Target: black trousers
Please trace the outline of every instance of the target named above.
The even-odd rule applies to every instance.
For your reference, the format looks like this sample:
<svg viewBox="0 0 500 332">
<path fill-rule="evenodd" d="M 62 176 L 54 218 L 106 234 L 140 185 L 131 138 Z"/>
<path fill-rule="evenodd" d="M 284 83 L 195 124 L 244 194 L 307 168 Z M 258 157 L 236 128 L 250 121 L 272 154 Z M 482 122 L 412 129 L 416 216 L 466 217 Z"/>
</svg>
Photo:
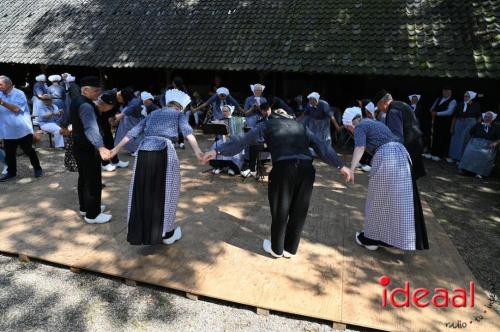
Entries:
<svg viewBox="0 0 500 332">
<path fill-rule="evenodd" d="M 34 170 L 40 170 L 41 168 L 39 160 L 35 150 L 32 145 L 33 143 L 33 136 L 34 135 L 30 134 L 18 139 L 4 139 L 4 146 L 6 155 L 5 160 L 8 167 L 8 175 L 17 175 L 17 161 L 16 154 L 18 145 L 29 158 Z"/>
<path fill-rule="evenodd" d="M 78 194 L 80 209 L 80 211 L 86 212 L 86 218 L 93 219 L 98 216 L 101 212 L 100 208 L 101 202 L 102 179 L 101 178 L 101 159 L 97 150 L 91 151 L 84 149 L 79 149 L 74 146 L 73 151 L 77 165 L 79 175 L 78 182 Z"/>
<path fill-rule="evenodd" d="M 448 116 L 438 117 L 437 115 L 434 122 L 433 133 L 431 150 L 431 154 L 438 157 L 443 158 L 447 157 L 450 143 L 451 136 L 450 132 L 452 117 Z"/>
<path fill-rule="evenodd" d="M 368 154 L 370 153 L 365 152 L 362 157 L 360 161 L 360 164 L 367 165 L 371 165 L 372 155 Z"/>
<path fill-rule="evenodd" d="M 103 142 L 105 147 L 110 150 L 114 148 L 114 140 L 111 126 L 107 118 L 105 118 L 101 120 L 101 126 L 103 133 Z M 119 162 L 119 158 L 116 154 L 111 160 L 102 161 L 102 165 L 104 166 L 110 163 L 111 162 L 115 164 Z"/>
<path fill-rule="evenodd" d="M 305 222 L 309 206 L 315 178 L 315 170 L 312 164 L 312 160 L 287 160 L 275 162 L 269 176 L 268 196 L 272 218 L 271 235 L 272 251 L 280 256 L 284 250 L 292 254 L 296 254 L 300 240 L 301 233 Z"/>
<path fill-rule="evenodd" d="M 242 169 L 250 169 L 250 171 L 255 172 L 259 153 L 260 152 L 264 151 L 264 147 L 261 143 L 261 145 L 250 145 L 248 148 L 248 159 L 249 160 L 245 161 L 245 164 Z"/>
</svg>

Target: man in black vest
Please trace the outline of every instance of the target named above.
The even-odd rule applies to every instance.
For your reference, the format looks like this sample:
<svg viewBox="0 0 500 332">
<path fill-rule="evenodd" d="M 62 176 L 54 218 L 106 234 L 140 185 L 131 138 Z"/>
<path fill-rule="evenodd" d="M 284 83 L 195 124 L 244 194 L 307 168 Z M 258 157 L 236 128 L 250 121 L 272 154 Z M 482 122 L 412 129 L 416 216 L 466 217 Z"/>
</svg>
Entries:
<svg viewBox="0 0 500 332">
<path fill-rule="evenodd" d="M 448 154 L 451 136 L 450 130 L 454 112 L 457 105 L 456 100 L 452 98 L 452 89 L 449 85 L 442 88 L 442 96 L 436 99 L 436 100 L 431 108 L 432 121 L 431 154 L 424 154 L 424 158 L 435 160 L 433 161 L 438 161 L 448 156 Z"/>
<path fill-rule="evenodd" d="M 78 181 L 78 193 L 80 208 L 80 213 L 84 218 L 87 223 L 105 223 L 111 221 L 112 215 L 103 213 L 106 207 L 101 204 L 101 192 L 102 188 L 101 175 L 101 160 L 107 160 L 110 156 L 110 152 L 104 145 L 102 135 L 102 131 L 97 120 L 100 114 L 94 102 L 97 101 L 101 93 L 101 85 L 98 77 L 86 77 L 81 79 L 81 95 L 74 98 L 71 103 L 70 110 L 71 124 L 72 122 L 73 153 L 77 164 L 79 176 Z"/>
<path fill-rule="evenodd" d="M 416 180 L 426 174 L 422 158 L 423 148 L 422 133 L 420 130 L 418 121 L 412 108 L 404 102 L 394 101 L 390 93 L 385 90 L 381 90 L 376 95 L 374 100 L 377 104 L 377 107 L 381 112 L 386 113 L 385 120 L 386 126 L 391 130 L 394 135 L 398 137 L 409 153 L 412 163 L 413 173 Z"/>
<path fill-rule="evenodd" d="M 313 160 L 309 147 L 313 148 L 317 155 L 328 164 L 338 168 L 348 182 L 351 178 L 351 173 L 332 147 L 315 136 L 311 131 L 295 120 L 283 110 L 279 109 L 271 114 L 268 120 L 258 124 L 249 132 L 243 136 L 236 137 L 230 141 L 217 147 L 217 151 L 213 150 L 205 154 L 205 163 L 214 158 L 219 154 L 230 156 L 237 154 L 246 146 L 256 144 L 260 138 L 264 139 L 271 154 L 273 166 L 269 176 L 268 195 L 272 219 L 271 232 L 271 241 L 265 239 L 262 248 L 273 257 L 285 257 L 290 258 L 296 254 L 308 210 L 315 178 L 315 170 L 313 166 Z"/>
</svg>

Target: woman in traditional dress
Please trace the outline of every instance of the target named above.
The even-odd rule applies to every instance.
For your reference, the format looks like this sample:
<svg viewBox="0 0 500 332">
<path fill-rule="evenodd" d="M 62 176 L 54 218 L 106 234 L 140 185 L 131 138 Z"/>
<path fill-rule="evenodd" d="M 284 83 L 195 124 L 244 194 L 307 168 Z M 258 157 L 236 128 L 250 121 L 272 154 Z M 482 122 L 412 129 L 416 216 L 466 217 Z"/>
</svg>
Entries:
<svg viewBox="0 0 500 332">
<path fill-rule="evenodd" d="M 417 186 L 412 170 L 410 157 L 407 151 L 390 129 L 380 122 L 369 119 L 362 119 L 361 109 L 356 107 L 346 109 L 343 116 L 343 125 L 354 134 L 355 148 L 351 164 L 351 170 L 354 174 L 355 167 L 366 150 L 374 153 L 365 208 L 365 217 L 364 232 L 357 232 L 355 239 L 358 244 L 370 250 L 376 250 L 380 246 L 391 246 L 406 250 L 420 250 L 429 248 L 421 204 Z"/>
<path fill-rule="evenodd" d="M 53 103 L 58 107 L 61 112 L 67 112 L 70 110 L 67 108 L 66 101 L 66 94 L 65 87 L 64 87 L 59 83 L 62 81 L 62 77 L 59 75 L 52 75 L 48 78 L 51 83 L 52 83 L 48 88 L 49 94 L 51 95 Z"/>
<path fill-rule="evenodd" d="M 139 146 L 129 192 L 128 217 L 128 230 L 127 241 L 133 245 L 149 245 L 163 243 L 169 245 L 180 239 L 182 235 L 181 228 L 176 226 L 175 219 L 180 190 L 180 170 L 179 161 L 172 140 L 176 141 L 180 129 L 192 147 L 198 159 L 202 161 L 203 155 L 189 125 L 185 114 L 181 112 L 191 101 L 190 97 L 182 91 L 175 89 L 166 91 L 165 98 L 166 108 L 152 112 L 128 133 L 112 151 L 111 156 L 116 155 L 126 143 L 144 134 L 144 138 Z"/>
<path fill-rule="evenodd" d="M 246 98 L 244 106 L 244 112 L 246 119 L 247 127 L 252 128 L 256 126 L 257 121 L 261 119 L 260 105 L 267 102 L 266 98 L 262 96 L 265 86 L 258 83 L 250 85 L 250 88 L 253 94 L 253 95 Z"/>
<path fill-rule="evenodd" d="M 217 138 L 217 142 L 213 144 L 210 150 L 215 150 L 217 146 L 223 144 L 227 139 L 231 139 L 232 136 L 235 135 L 243 134 L 243 128 L 245 125 L 243 117 L 233 118 L 232 114 L 234 111 L 234 106 L 226 105 L 223 109 L 223 113 L 224 117 L 221 122 L 227 125 L 229 134 L 228 137 L 224 136 L 224 137 Z M 243 159 L 241 153 L 229 157 L 220 155 L 216 159 L 210 160 L 210 164 L 213 168 L 212 173 L 215 174 L 220 174 L 222 170 L 227 169 L 227 174 L 233 176 L 240 173 L 241 168 L 243 164 Z"/>
<path fill-rule="evenodd" d="M 141 113 L 143 103 L 140 97 L 135 95 L 132 89 L 128 87 L 117 92 L 117 100 L 123 107 L 120 113 L 114 116 L 119 123 L 115 136 L 115 145 L 117 145 L 125 136 L 130 130 L 144 119 L 144 117 Z M 129 154 L 135 155 L 136 152 L 141 141 L 141 138 L 136 138 L 135 140 L 128 143 L 124 148 Z"/>
<path fill-rule="evenodd" d="M 466 145 L 470 138 L 470 131 L 479 120 L 481 115 L 481 109 L 480 104 L 473 101 L 477 95 L 477 93 L 473 91 L 467 91 L 464 95 L 464 101 L 458 104 L 457 108 L 455 109 L 451 127 L 451 132 L 452 136 L 450 141 L 449 156 L 446 160 L 449 163 L 460 162 Z"/>
<path fill-rule="evenodd" d="M 152 112 L 159 109 L 160 107 L 155 104 L 154 101 L 154 96 L 150 93 L 146 91 L 142 91 L 140 96 L 143 103 L 142 108 L 141 115 L 146 116 L 148 115 Z"/>
<path fill-rule="evenodd" d="M 498 115 L 490 111 L 482 114 L 483 123 L 477 123 L 470 131 L 471 139 L 466 147 L 461 161 L 459 167 L 461 174 L 463 174 L 467 171 L 476 174 L 477 179 L 478 178 L 486 177 L 490 175 L 494 165 L 500 140 L 500 125 L 493 123 L 497 116 Z"/>
<path fill-rule="evenodd" d="M 328 103 L 320 98 L 320 94 L 316 92 L 312 92 L 308 96 L 309 101 L 305 108 L 305 118 L 304 123 L 308 129 L 312 131 L 318 138 L 328 144 L 331 144 L 331 138 L 330 123 L 336 124 L 334 116 L 332 111 Z"/>
<path fill-rule="evenodd" d="M 46 77 L 43 73 L 35 77 L 36 82 L 33 87 L 33 94 L 32 101 L 33 107 L 32 114 L 38 114 L 38 109 L 43 106 L 43 97 L 49 94 L 48 87 L 46 83 Z"/>
</svg>

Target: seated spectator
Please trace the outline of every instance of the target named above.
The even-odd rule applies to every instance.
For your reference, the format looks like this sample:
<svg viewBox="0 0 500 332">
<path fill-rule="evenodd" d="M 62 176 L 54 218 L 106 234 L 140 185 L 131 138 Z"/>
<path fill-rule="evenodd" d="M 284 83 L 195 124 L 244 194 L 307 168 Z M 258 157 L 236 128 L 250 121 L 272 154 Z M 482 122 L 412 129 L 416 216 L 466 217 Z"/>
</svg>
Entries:
<svg viewBox="0 0 500 332">
<path fill-rule="evenodd" d="M 498 115 L 490 111 L 482 114 L 483 123 L 477 123 L 470 131 L 471 138 L 466 147 L 463 156 L 459 165 L 460 174 L 464 175 L 466 171 L 476 174 L 477 179 L 478 178 L 486 177 L 490 175 L 493 168 L 499 144 L 500 144 L 500 125 L 493 123 L 493 122 Z"/>
<path fill-rule="evenodd" d="M 64 148 L 64 139 L 61 133 L 61 127 L 57 124 L 62 115 L 62 110 L 58 109 L 60 108 L 54 104 L 50 95 L 45 95 L 41 98 L 43 102 L 38 109 L 38 122 L 41 130 L 48 132 L 54 136 L 54 144 L 56 148 Z"/>
<path fill-rule="evenodd" d="M 259 155 L 264 149 L 264 139 L 259 140 L 258 144 L 251 145 L 245 148 L 245 159 L 248 159 L 243 167 L 243 171 L 241 171 L 241 176 L 246 178 L 251 177 L 257 176 L 257 163 L 258 159 L 264 160 L 270 158 L 269 153 L 265 152 L 266 156 L 260 156 L 262 158 L 259 158 Z M 268 120 L 268 118 L 271 114 L 272 111 L 270 106 L 267 102 L 260 105 L 260 113 L 259 118 L 256 123 L 257 124 Z"/>
<path fill-rule="evenodd" d="M 195 128 L 199 128 L 201 124 L 201 118 L 204 117 L 205 113 L 205 109 L 201 108 L 196 111 L 193 111 L 194 109 L 203 104 L 203 100 L 201 98 L 200 94 L 197 91 L 193 92 L 193 98 L 189 106 L 189 110 L 185 113 L 189 121 L 192 115 L 194 119 Z"/>
<path fill-rule="evenodd" d="M 222 155 L 218 156 L 214 159 L 210 160 L 209 164 L 213 167 L 212 174 L 219 174 L 225 169 L 229 175 L 233 176 L 240 173 L 241 167 L 243 163 L 243 159 L 240 152 L 238 154 L 233 156 L 227 157 Z M 232 116 L 234 110 L 233 106 L 226 105 L 223 109 L 223 114 L 224 118 L 221 122 L 227 125 L 229 134 L 228 137 L 225 136 L 218 139 L 217 143 L 212 146 L 211 150 L 215 149 L 217 145 L 223 144 L 226 140 L 230 140 L 232 136 L 239 134 L 235 128 L 236 122 Z"/>
</svg>

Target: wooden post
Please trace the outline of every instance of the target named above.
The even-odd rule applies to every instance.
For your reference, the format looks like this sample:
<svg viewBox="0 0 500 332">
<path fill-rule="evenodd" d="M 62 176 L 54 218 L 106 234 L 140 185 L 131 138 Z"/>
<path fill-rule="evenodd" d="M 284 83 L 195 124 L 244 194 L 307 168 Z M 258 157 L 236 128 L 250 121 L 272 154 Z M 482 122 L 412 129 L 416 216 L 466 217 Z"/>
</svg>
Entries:
<svg viewBox="0 0 500 332">
<path fill-rule="evenodd" d="M 28 256 L 23 254 L 19 254 L 18 256 L 20 261 L 25 263 L 30 262 L 30 260 Z"/>
<path fill-rule="evenodd" d="M 336 322 L 332 322 L 332 328 L 336 330 L 340 330 L 342 331 L 346 330 L 347 327 L 346 324 Z"/>
<path fill-rule="evenodd" d="M 173 77 L 172 78 L 173 71 L 170 69 L 165 69 L 165 76 L 166 82 L 166 86 L 169 86 L 171 82 Z"/>
<path fill-rule="evenodd" d="M 137 282 L 133 280 L 129 279 L 125 279 L 125 284 L 128 286 L 135 287 L 137 286 Z"/>
<path fill-rule="evenodd" d="M 106 87 L 106 83 L 105 74 L 102 68 L 98 68 L 99 78 L 101 83 Z"/>
<path fill-rule="evenodd" d="M 259 71 L 258 74 L 259 78 L 259 82 L 258 83 L 265 85 L 266 83 L 266 79 L 268 75 L 268 72 L 263 71 Z"/>
<path fill-rule="evenodd" d="M 276 86 L 277 84 L 277 72 L 273 72 L 272 75 L 272 92 L 275 97 L 277 92 Z M 281 96 L 279 97 L 283 97 L 285 96 Z"/>
<path fill-rule="evenodd" d="M 257 306 L 256 311 L 256 312 L 258 315 L 269 316 L 270 312 L 268 309 L 258 308 Z"/>
<path fill-rule="evenodd" d="M 81 273 L 81 270 L 78 268 L 74 267 L 70 267 L 70 271 L 74 273 L 78 273 L 77 274 Z"/>
</svg>

